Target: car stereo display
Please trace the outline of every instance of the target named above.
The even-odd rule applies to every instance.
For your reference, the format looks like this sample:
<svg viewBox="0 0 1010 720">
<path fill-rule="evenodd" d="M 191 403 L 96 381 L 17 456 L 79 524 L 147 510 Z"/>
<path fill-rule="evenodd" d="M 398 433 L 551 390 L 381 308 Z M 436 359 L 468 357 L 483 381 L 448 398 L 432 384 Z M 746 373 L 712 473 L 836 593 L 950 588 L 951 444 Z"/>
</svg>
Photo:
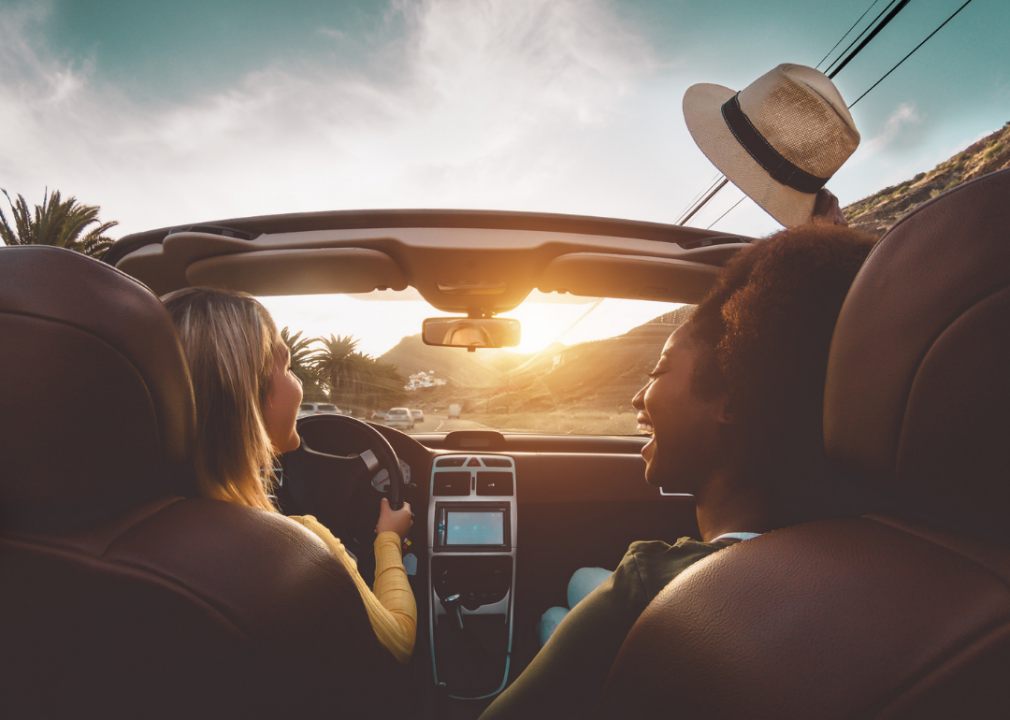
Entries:
<svg viewBox="0 0 1010 720">
<path fill-rule="evenodd" d="M 448 509 L 445 513 L 445 528 L 444 542 L 445 546 L 503 546 L 505 542 L 504 526 L 505 514 L 504 510 L 464 510 Z"/>
</svg>

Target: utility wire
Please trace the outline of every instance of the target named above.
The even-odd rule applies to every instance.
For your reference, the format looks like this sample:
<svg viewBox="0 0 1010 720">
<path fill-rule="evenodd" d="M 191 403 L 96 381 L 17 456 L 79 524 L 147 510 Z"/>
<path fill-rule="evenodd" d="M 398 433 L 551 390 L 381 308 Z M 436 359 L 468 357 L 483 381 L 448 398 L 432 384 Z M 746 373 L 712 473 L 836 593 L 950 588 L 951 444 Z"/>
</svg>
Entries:
<svg viewBox="0 0 1010 720">
<path fill-rule="evenodd" d="M 877 34 L 896 17 L 898 13 L 907 6 L 910 0 L 901 0 L 887 16 L 882 22 L 878 24 L 854 51 L 846 57 L 844 61 L 828 74 L 828 77 L 833 79 L 868 43 L 872 41 Z"/>
<path fill-rule="evenodd" d="M 824 71 L 826 74 L 832 70 L 835 64 L 839 62 L 863 37 L 866 33 L 870 31 L 877 23 L 893 6 L 899 0 L 891 0 L 888 4 L 859 34 L 828 66 Z"/>
<path fill-rule="evenodd" d="M 856 21 L 825 55 L 818 63 L 815 67 L 815 69 L 819 69 L 821 65 L 862 20 L 866 15 L 880 0 L 873 0 L 873 2 Z"/>
<path fill-rule="evenodd" d="M 724 177 L 721 173 L 717 173 L 706 187 L 697 194 L 692 199 L 682 215 L 687 212 L 691 208 L 706 194 Z"/>
<path fill-rule="evenodd" d="M 973 0 L 967 0 L 959 8 L 928 36 L 894 66 L 868 89 L 847 107 L 851 108 L 876 87 L 932 37 L 969 4 Z"/>
<path fill-rule="evenodd" d="M 683 225 L 695 215 L 713 197 L 728 183 L 728 178 L 723 176 L 722 180 L 698 203 L 685 214 L 676 224 Z"/>
<path fill-rule="evenodd" d="M 714 221 L 705 228 L 710 229 L 727 215 L 746 199 L 748 197 L 746 194 L 737 201 L 737 202 L 728 209 Z"/>
</svg>

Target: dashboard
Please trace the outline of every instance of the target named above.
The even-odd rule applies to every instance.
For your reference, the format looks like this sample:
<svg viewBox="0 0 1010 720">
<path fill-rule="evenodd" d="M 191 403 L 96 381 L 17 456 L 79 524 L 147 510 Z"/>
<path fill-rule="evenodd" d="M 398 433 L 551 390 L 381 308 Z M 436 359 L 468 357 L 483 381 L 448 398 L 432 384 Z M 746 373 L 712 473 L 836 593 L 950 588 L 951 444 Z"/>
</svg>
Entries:
<svg viewBox="0 0 1010 720">
<path fill-rule="evenodd" d="M 666 494 L 644 482 L 644 463 L 640 454 L 645 437 L 553 436 L 473 431 L 408 435 L 388 426 L 372 425 L 393 446 L 407 480 L 404 495 L 416 517 L 404 551 L 404 562 L 418 606 L 418 634 L 414 660 L 422 666 L 416 676 L 447 696 L 478 705 L 487 702 L 517 676 L 539 649 L 535 627 L 545 608 L 565 603 L 567 580 L 578 567 L 616 567 L 631 541 L 657 538 L 672 542 L 683 535 L 697 535 L 692 497 Z M 346 522 L 347 532 L 363 546 L 370 540 L 389 474 L 381 468 L 358 487 L 318 494 L 324 505 L 310 514 Z M 314 450 L 343 455 L 361 453 L 369 442 L 362 434 L 329 431 L 302 436 Z M 373 570 L 364 547 L 358 567 L 366 581 L 371 581 Z M 335 508 L 348 504 L 346 520 Z"/>
</svg>

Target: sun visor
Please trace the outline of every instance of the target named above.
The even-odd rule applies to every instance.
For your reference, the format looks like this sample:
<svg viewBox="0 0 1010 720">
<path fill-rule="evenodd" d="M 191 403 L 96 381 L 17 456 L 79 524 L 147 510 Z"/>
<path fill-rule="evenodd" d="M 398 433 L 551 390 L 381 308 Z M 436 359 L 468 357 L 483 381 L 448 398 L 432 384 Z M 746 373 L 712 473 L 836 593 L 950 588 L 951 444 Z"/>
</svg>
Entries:
<svg viewBox="0 0 1010 720">
<path fill-rule="evenodd" d="M 261 296 L 306 294 L 367 293 L 377 289 L 404 290 L 408 285 L 401 269 L 388 255 L 374 250 L 358 248 L 322 248 L 312 249 L 272 250 L 226 255 L 195 261 L 186 268 L 185 274 L 189 285 L 206 286 L 238 290 Z"/>
<path fill-rule="evenodd" d="M 582 296 L 650 300 L 695 304 L 700 301 L 714 285 L 721 268 L 694 262 L 665 258 L 596 253 L 573 253 L 557 257 L 547 265 L 538 282 L 537 289 L 543 292 L 559 291 Z"/>
</svg>

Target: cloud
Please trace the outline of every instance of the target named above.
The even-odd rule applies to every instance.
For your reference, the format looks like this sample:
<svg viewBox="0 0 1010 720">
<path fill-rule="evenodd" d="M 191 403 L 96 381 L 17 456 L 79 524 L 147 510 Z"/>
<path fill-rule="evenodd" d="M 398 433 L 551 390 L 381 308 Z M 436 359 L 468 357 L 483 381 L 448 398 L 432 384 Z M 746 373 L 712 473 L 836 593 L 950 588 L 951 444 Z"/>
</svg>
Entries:
<svg viewBox="0 0 1010 720">
<path fill-rule="evenodd" d="M 921 123 L 922 118 L 913 105 L 901 103 L 888 118 L 881 133 L 869 140 L 862 142 L 857 152 L 859 154 L 850 162 L 857 162 L 889 149 L 908 144 L 903 142 L 910 132 L 910 128 Z"/>
<path fill-rule="evenodd" d="M 4 187 L 40 200 L 43 186 L 57 188 L 103 208 L 103 218 L 120 220 L 124 232 L 185 222 L 282 212 L 363 207 L 525 207 L 572 177 L 572 134 L 604 128 L 639 81 L 658 67 L 650 49 L 605 0 L 397 0 L 387 7 L 385 39 L 361 68 L 314 66 L 257 68 L 228 90 L 182 102 L 142 103 L 102 79 L 100 68 L 88 59 L 66 59 L 44 45 L 45 10 L 23 8 L 0 19 L 0 165 Z"/>
<path fill-rule="evenodd" d="M 327 27 L 321 27 L 316 30 L 316 33 L 325 37 L 338 40 L 345 38 L 345 33 L 338 29 Z"/>
</svg>

